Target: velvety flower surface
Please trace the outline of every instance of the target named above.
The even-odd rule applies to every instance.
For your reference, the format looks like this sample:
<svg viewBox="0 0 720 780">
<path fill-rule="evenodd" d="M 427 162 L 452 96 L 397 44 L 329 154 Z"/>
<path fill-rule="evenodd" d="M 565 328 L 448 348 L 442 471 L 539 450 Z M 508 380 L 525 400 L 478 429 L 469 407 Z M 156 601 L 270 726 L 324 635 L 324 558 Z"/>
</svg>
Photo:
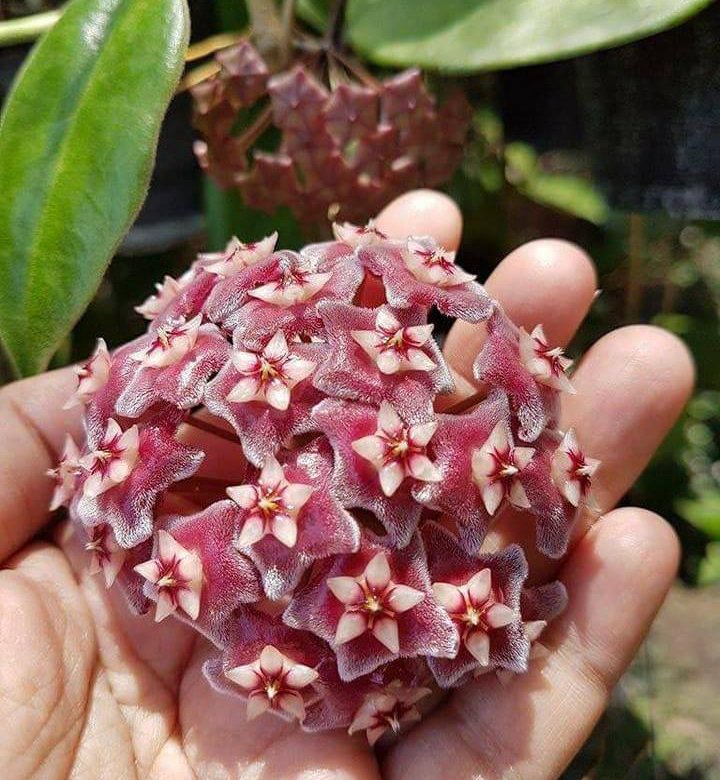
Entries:
<svg viewBox="0 0 720 780">
<path fill-rule="evenodd" d="M 184 275 L 165 278 L 137 312 L 147 323 L 147 333 L 111 351 L 101 339 L 90 359 L 76 370 L 77 385 L 67 405 L 81 408 L 85 439 L 67 438 L 59 464 L 50 472 L 53 511 L 65 507 L 85 549 L 89 571 L 125 594 L 131 610 L 189 624 L 214 647 L 203 670 L 210 684 L 236 698 L 250 719 L 272 715 L 300 722 L 307 731 L 341 728 L 374 744 L 387 742 L 416 723 L 432 694 L 490 672 L 506 682 L 546 652 L 546 627 L 564 608 L 568 596 L 559 582 L 528 586 L 526 557 L 518 545 L 487 551 L 486 535 L 518 513 L 535 526 L 537 550 L 555 559 L 565 554 L 577 517 L 599 512 L 593 491 L 600 464 L 586 452 L 575 431 L 558 429 L 560 395 L 571 391 L 569 359 L 548 341 L 542 326 L 519 330 L 450 252 L 425 237 L 393 241 L 375 225 L 335 224 L 333 240 L 309 245 L 297 252 L 276 249 L 276 233 L 251 243 L 233 238 L 223 251 L 200 255 Z M 276 122 L 287 132 L 287 149 L 309 166 L 329 134 L 342 138 L 371 164 L 369 145 L 389 142 L 384 126 L 371 143 L 366 134 L 383 111 L 410 145 L 423 143 L 408 106 L 430 109 L 412 77 L 397 79 L 382 97 L 349 85 L 330 94 L 299 71 L 271 80 L 262 63 L 246 48 L 238 61 L 225 63 L 224 89 L 237 108 L 269 88 Z M 483 391 L 438 412 L 438 400 L 456 388 L 430 323 L 433 309 L 486 327 L 488 336 L 473 368 Z M 361 306 L 364 282 L 378 287 L 380 278 L 387 298 L 373 309 Z M 210 92 L 202 97 L 219 122 L 228 120 Z M 317 174 L 318 187 L 337 167 Z"/>
</svg>

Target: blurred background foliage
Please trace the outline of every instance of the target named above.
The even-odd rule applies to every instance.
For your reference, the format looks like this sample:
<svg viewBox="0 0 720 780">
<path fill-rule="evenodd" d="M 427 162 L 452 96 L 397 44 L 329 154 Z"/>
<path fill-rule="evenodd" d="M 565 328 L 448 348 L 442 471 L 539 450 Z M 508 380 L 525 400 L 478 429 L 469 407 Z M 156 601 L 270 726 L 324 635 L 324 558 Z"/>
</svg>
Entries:
<svg viewBox="0 0 720 780">
<path fill-rule="evenodd" d="M 601 335 L 622 324 L 649 321 L 680 335 L 693 353 L 698 367 L 697 389 L 685 412 L 627 499 L 669 517 L 683 541 L 682 584 L 670 600 L 669 612 L 620 689 L 607 717 L 565 777 L 615 780 L 619 778 L 720 778 L 720 751 L 716 739 L 687 726 L 701 717 L 702 684 L 695 697 L 679 693 L 678 680 L 695 679 L 677 655 L 704 654 L 708 633 L 701 623 L 676 647 L 675 626 L 692 608 L 719 613 L 717 598 L 703 595 L 688 601 L 691 589 L 720 583 L 720 91 L 720 65 L 717 54 L 720 11 L 717 3 L 677 3 L 684 16 L 700 11 L 689 23 L 636 42 L 567 59 L 506 70 L 488 67 L 468 75 L 427 74 L 430 87 L 443 90 L 449 81 L 461 86 L 475 108 L 462 165 L 445 188 L 462 207 L 466 227 L 460 259 L 464 266 L 484 278 L 507 252 L 529 239 L 552 235 L 577 242 L 590 253 L 599 267 L 600 291 L 592 311 L 569 352 L 578 354 Z M 223 192 L 199 172 L 192 153 L 191 104 L 187 92 L 176 96 L 166 120 L 148 201 L 101 284 L 97 296 L 54 360 L 55 366 L 86 356 L 99 332 L 114 346 L 141 332 L 145 325 L 131 310 L 164 274 L 178 275 L 200 248 L 221 248 L 233 233 L 248 241 L 278 229 L 287 247 L 301 243 L 303 231 L 288 211 L 268 215 L 246 208 L 236 192 Z M 241 0 L 191 1 L 194 43 L 219 33 L 246 29 L 249 17 Z M 50 0 L 0 0 L 0 21 L 56 7 Z M 22 46 L 0 48 L 0 99 L 28 49 Z M 298 8 L 305 22 L 316 28 L 326 24 L 329 2 L 301 0 Z M 381 64 L 412 58 L 407 46 L 383 51 L 370 66 L 379 77 L 388 74 Z M 658 730 L 658 723 L 672 723 L 675 711 L 681 728 Z M 563 57 L 583 48 L 568 46 Z M 403 5 L 396 0 L 385 0 L 384 6 Z M 715 657 L 707 659 L 712 677 Z M 560 59 L 546 54 L 537 60 Z M 715 619 L 715 644 L 720 631 Z"/>
</svg>

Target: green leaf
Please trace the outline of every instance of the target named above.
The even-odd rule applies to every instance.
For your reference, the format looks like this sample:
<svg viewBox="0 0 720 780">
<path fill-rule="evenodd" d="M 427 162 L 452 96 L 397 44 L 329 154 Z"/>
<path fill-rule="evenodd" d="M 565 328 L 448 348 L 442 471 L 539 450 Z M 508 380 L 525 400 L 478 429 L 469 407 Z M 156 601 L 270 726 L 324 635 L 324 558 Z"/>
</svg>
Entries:
<svg viewBox="0 0 720 780">
<path fill-rule="evenodd" d="M 321 32 L 325 30 L 329 16 L 331 4 L 331 0 L 297 0 L 296 7 L 296 12 L 299 17 L 312 27 Z"/>
<path fill-rule="evenodd" d="M 720 541 L 720 491 L 707 490 L 695 499 L 681 500 L 677 502 L 677 508 L 678 514 L 713 540 Z"/>
<path fill-rule="evenodd" d="M 185 0 L 72 0 L 55 27 L 36 46 L 21 71 L 0 118 L 0 339 L 17 374 L 26 375 L 42 371 L 91 299 L 116 248 L 133 221 L 146 194 L 162 119 L 181 73 L 188 36 L 188 16 Z"/>
<path fill-rule="evenodd" d="M 720 583 L 720 542 L 715 542 L 707 545 L 705 552 L 705 557 L 701 560 L 698 571 L 698 584 L 702 586 L 714 585 Z"/>
<path fill-rule="evenodd" d="M 536 152 L 527 144 L 516 142 L 507 145 L 505 150 L 506 160 L 506 172 L 509 180 L 521 194 L 535 202 L 555 209 L 598 225 L 604 224 L 609 215 L 609 207 L 601 194 L 592 181 L 577 175 L 566 173 L 551 173 L 542 170 Z"/>
<path fill-rule="evenodd" d="M 404 2 L 397 0 L 349 0 L 346 29 L 352 43 L 359 52 L 377 64 L 403 67 L 411 65 L 457 72 L 499 69 L 564 58 L 616 45 L 647 36 L 680 23 L 708 5 L 712 0 L 415 0 Z"/>
</svg>

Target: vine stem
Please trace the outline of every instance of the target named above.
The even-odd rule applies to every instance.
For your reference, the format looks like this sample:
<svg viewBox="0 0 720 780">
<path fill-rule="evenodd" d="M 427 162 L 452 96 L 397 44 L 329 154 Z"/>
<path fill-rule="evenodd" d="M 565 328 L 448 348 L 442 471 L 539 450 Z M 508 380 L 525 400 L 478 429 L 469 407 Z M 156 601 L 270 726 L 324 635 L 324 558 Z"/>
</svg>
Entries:
<svg viewBox="0 0 720 780">
<path fill-rule="evenodd" d="M 472 408 L 482 401 L 485 396 L 485 391 L 479 391 L 474 394 L 454 404 L 443 411 L 446 414 L 459 414 Z"/>
<path fill-rule="evenodd" d="M 5 47 L 30 42 L 35 40 L 56 24 L 62 14 L 62 10 L 54 10 L 0 22 L 0 46 Z"/>
<path fill-rule="evenodd" d="M 216 436 L 225 440 L 239 445 L 240 443 L 237 437 L 234 433 L 212 423 L 196 417 L 189 416 L 183 422 L 189 426 Z"/>
<path fill-rule="evenodd" d="M 325 36 L 325 42 L 329 49 L 339 49 L 342 45 L 343 32 L 347 0 L 336 0 Z"/>
</svg>

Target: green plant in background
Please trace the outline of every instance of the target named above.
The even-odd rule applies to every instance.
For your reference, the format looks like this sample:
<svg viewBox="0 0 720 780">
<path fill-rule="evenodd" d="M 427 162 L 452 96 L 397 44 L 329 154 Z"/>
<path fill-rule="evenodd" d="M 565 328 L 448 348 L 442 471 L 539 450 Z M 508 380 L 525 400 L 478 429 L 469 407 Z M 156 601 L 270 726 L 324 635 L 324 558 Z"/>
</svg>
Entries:
<svg viewBox="0 0 720 780">
<path fill-rule="evenodd" d="M 184 0 L 75 0 L 29 58 L 5 106 L 0 124 L 0 224 L 4 227 L 0 234 L 0 337 L 14 372 L 25 375 L 43 370 L 90 301 L 115 250 L 135 218 L 146 194 L 162 117 L 181 74 L 188 33 L 187 9 Z"/>
</svg>

